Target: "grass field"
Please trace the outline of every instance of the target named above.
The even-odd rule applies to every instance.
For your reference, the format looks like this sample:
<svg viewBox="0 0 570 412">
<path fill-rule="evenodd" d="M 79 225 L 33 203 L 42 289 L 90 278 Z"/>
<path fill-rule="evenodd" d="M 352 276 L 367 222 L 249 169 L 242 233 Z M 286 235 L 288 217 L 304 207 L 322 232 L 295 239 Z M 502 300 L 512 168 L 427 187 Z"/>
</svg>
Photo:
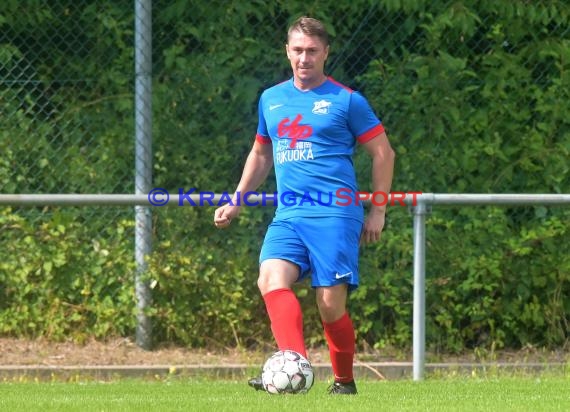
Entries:
<svg viewBox="0 0 570 412">
<path fill-rule="evenodd" d="M 207 411 L 211 412 L 228 411 L 234 412 L 269 411 L 432 411 L 570 411 L 570 377 L 551 377 L 505 378 L 482 379 L 478 378 L 430 379 L 421 382 L 406 381 L 358 382 L 359 396 L 331 396 L 326 394 L 327 383 L 317 382 L 307 395 L 272 396 L 249 388 L 243 382 L 177 379 L 170 381 L 121 380 L 110 382 L 65 383 L 61 382 L 8 382 L 0 383 L 0 411 L 138 411 Z"/>
</svg>

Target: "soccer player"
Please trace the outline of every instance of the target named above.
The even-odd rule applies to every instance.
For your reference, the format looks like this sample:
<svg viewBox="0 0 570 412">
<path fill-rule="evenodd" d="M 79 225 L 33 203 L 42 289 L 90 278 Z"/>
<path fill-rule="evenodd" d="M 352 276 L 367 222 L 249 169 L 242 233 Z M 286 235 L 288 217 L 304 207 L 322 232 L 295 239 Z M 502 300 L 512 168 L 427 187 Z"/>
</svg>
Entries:
<svg viewBox="0 0 570 412">
<path fill-rule="evenodd" d="M 355 348 L 355 331 L 346 307 L 348 293 L 359 285 L 358 257 L 359 244 L 378 241 L 385 222 L 385 206 L 372 205 L 365 219 L 362 203 L 356 200 L 357 186 L 352 156 L 357 142 L 372 156 L 372 191 L 390 193 L 395 156 L 381 122 L 363 96 L 326 75 L 323 69 L 329 53 L 329 38 L 325 26 L 315 18 L 301 17 L 289 27 L 286 51 L 294 77 L 263 91 L 258 104 L 259 122 L 253 147 L 247 158 L 235 195 L 256 190 L 266 178 L 271 168 L 275 168 L 278 204 L 274 218 L 267 230 L 260 255 L 260 269 L 257 283 L 267 310 L 273 335 L 280 350 L 293 350 L 307 357 L 303 331 L 303 318 L 299 301 L 291 288 L 295 282 L 310 276 L 329 349 L 334 378 L 330 394 L 357 394 L 353 371 Z M 241 211 L 235 196 L 232 202 L 215 210 L 214 223 L 219 228 L 226 228 Z M 261 378 L 252 378 L 248 384 L 256 389 L 263 389 Z"/>
</svg>

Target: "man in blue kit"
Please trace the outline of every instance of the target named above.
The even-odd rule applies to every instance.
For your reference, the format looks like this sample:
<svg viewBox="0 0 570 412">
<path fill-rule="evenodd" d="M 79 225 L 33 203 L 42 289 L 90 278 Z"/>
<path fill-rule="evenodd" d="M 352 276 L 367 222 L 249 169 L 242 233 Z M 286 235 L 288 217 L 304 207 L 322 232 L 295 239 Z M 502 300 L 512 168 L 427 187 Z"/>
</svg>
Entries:
<svg viewBox="0 0 570 412">
<path fill-rule="evenodd" d="M 286 50 L 293 72 L 292 78 L 264 91 L 259 101 L 259 123 L 253 148 L 248 156 L 235 195 L 256 190 L 266 178 L 273 165 L 275 169 L 279 202 L 274 218 L 267 231 L 260 255 L 260 269 L 257 283 L 265 304 L 271 324 L 271 329 L 279 350 L 293 350 L 308 357 L 304 341 L 302 310 L 291 286 L 308 275 L 315 290 L 318 309 L 329 349 L 334 378 L 330 394 L 357 394 L 353 371 L 355 347 L 355 330 L 346 308 L 348 292 L 356 288 L 359 282 L 358 260 L 359 244 L 378 241 L 384 225 L 386 206 L 372 205 L 365 219 L 363 205 L 359 201 L 346 202 L 346 194 L 358 192 L 352 158 L 356 143 L 361 144 L 372 157 L 372 191 L 390 193 L 395 157 L 381 122 L 363 96 L 327 76 L 324 67 L 329 51 L 329 38 L 324 24 L 312 18 L 300 17 L 289 27 Z M 214 223 L 219 228 L 225 228 L 239 215 L 241 202 L 236 197 L 232 202 L 215 210 Z M 248 384 L 256 389 L 263 389 L 261 378 L 252 378 Z M 288 193 L 286 202 L 281 200 L 284 193 Z M 336 196 L 343 191 L 342 201 Z"/>
</svg>

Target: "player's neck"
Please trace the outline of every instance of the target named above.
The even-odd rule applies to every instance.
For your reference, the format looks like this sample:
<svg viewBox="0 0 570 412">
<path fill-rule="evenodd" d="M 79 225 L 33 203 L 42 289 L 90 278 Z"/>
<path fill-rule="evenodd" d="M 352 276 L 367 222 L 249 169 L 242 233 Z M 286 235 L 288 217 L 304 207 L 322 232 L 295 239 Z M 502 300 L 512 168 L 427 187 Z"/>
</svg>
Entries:
<svg viewBox="0 0 570 412">
<path fill-rule="evenodd" d="M 327 81 L 328 77 L 327 75 L 323 73 L 322 75 L 317 78 L 309 80 L 310 81 L 303 81 L 300 79 L 296 77 L 294 77 L 294 84 L 296 88 L 302 91 L 309 91 L 316 88 L 320 86 Z"/>
</svg>

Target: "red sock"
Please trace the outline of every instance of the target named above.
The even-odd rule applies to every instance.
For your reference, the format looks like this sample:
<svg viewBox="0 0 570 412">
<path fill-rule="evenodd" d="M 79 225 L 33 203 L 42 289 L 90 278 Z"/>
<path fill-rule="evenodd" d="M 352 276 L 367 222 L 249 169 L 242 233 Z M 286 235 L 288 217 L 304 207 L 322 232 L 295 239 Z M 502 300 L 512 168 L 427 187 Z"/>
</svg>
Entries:
<svg viewBox="0 0 570 412">
<path fill-rule="evenodd" d="M 328 343 L 332 367 L 336 382 L 347 383 L 353 380 L 353 365 L 355 350 L 355 334 L 353 324 L 347 312 L 341 318 L 331 323 L 323 323 L 325 335 Z"/>
<path fill-rule="evenodd" d="M 304 340 L 303 325 L 303 318 L 300 304 L 295 294 L 291 289 L 284 288 L 271 291 L 263 296 L 271 324 L 271 328 L 279 350 L 293 350 L 307 357 Z"/>
</svg>

